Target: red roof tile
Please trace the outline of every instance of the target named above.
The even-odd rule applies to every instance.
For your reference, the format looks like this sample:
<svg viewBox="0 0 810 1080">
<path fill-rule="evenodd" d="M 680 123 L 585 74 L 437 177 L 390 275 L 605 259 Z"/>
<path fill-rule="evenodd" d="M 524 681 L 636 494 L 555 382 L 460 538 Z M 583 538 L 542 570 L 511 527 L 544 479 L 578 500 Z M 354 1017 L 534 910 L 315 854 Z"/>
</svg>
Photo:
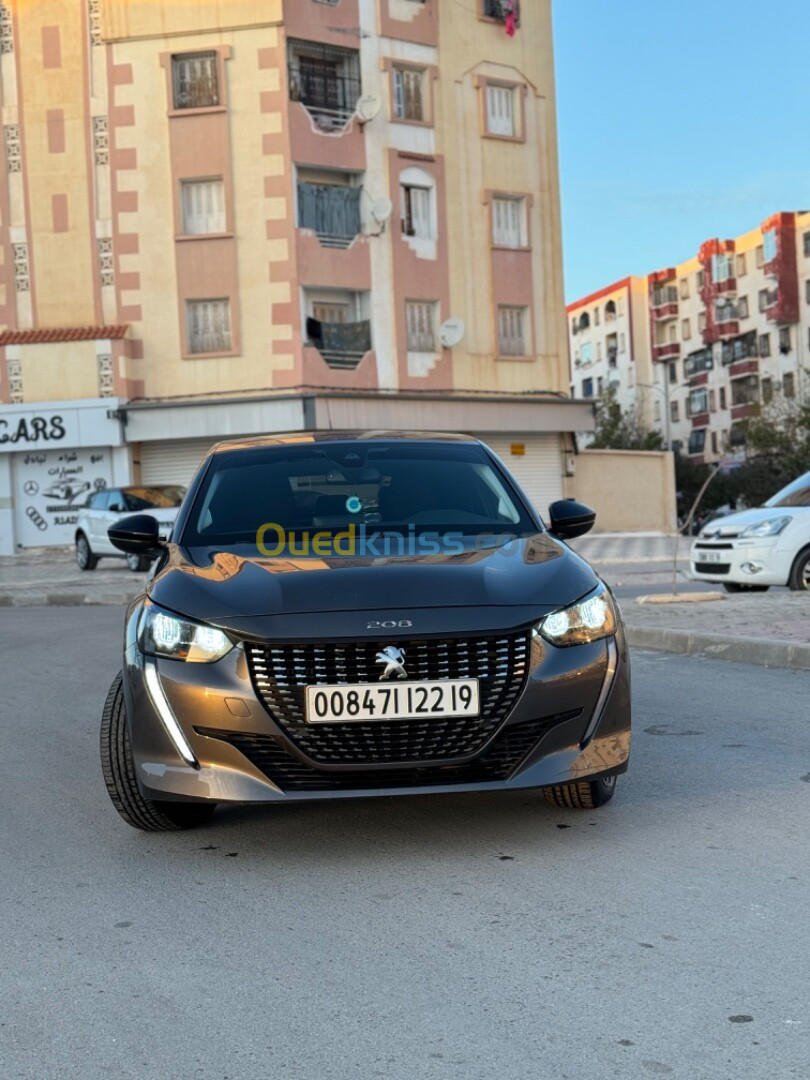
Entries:
<svg viewBox="0 0 810 1080">
<path fill-rule="evenodd" d="M 124 338 L 128 330 L 128 325 L 117 325 L 107 326 L 98 325 L 94 326 L 49 328 L 45 329 L 6 330 L 0 332 L 0 346 L 13 345 L 113 339 L 118 340 Z"/>
</svg>

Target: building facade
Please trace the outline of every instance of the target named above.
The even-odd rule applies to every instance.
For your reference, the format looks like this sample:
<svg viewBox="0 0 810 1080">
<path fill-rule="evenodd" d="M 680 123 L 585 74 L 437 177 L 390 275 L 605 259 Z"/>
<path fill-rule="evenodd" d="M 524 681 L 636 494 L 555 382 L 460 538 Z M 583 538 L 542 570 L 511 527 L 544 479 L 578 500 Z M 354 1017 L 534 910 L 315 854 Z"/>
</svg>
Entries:
<svg viewBox="0 0 810 1080">
<path fill-rule="evenodd" d="M 0 6 L 0 92 L 2 96 L 4 181 L 0 195 L 0 551 L 29 544 L 26 453 L 44 453 L 45 435 L 28 423 L 41 415 L 93 412 L 106 400 L 104 442 L 111 469 L 81 472 L 81 484 L 187 482 L 204 450 L 222 436 L 330 427 L 454 428 L 482 435 L 515 467 L 539 505 L 562 495 L 571 432 L 593 425 L 589 405 L 568 400 L 550 1 L 472 0 L 463 5 L 427 0 L 217 0 L 170 4 L 114 0 L 9 0 Z M 36 509 L 50 529 L 38 529 L 39 542 L 66 542 L 74 506 L 54 499 Z M 59 452 L 89 449 L 65 424 Z M 3 442 L 2 424 L 25 418 L 16 441 Z"/>
<path fill-rule="evenodd" d="M 692 259 L 652 273 L 645 279 L 631 279 L 568 306 L 571 377 L 575 392 L 600 391 L 582 381 L 582 351 L 592 340 L 596 297 L 626 293 L 629 281 L 646 281 L 645 335 L 637 339 L 634 353 L 618 352 L 615 376 L 621 406 L 638 408 L 650 427 L 660 430 L 668 446 L 701 462 L 715 462 L 745 454 L 743 422 L 778 394 L 787 401 L 807 401 L 810 390 L 810 212 L 783 212 L 774 214 L 755 229 L 734 239 L 708 239 Z M 649 366 L 652 402 L 644 398 L 638 378 L 639 364 Z M 583 337 L 582 320 L 589 328 Z"/>
</svg>

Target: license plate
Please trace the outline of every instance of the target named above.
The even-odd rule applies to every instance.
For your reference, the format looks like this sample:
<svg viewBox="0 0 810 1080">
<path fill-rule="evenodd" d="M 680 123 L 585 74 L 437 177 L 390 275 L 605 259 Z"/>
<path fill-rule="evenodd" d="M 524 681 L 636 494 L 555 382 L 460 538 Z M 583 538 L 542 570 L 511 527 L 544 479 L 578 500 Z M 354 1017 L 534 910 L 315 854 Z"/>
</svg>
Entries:
<svg viewBox="0 0 810 1080">
<path fill-rule="evenodd" d="M 306 686 L 306 719 L 309 724 L 322 723 L 367 722 L 417 718 L 438 719 L 479 715 L 479 686 L 477 678 L 431 682 Z"/>
<path fill-rule="evenodd" d="M 728 559 L 728 553 L 719 551 L 708 551 L 702 550 L 697 561 L 704 563 L 720 563 L 723 561 Z"/>
</svg>

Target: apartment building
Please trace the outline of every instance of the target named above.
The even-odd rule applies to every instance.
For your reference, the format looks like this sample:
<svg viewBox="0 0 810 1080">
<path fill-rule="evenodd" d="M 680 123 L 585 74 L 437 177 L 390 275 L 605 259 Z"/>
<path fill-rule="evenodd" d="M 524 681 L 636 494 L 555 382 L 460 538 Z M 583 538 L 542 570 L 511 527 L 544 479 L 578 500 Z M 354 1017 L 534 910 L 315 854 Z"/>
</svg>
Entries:
<svg viewBox="0 0 810 1080">
<path fill-rule="evenodd" d="M 0 3 L 0 61 L 4 182 L 0 191 L 0 551 L 71 540 L 77 507 L 91 488 L 127 482 L 187 482 L 201 455 L 218 438 L 282 430 L 448 428 L 482 435 L 504 456 L 540 507 L 562 495 L 570 433 L 594 425 L 589 404 L 568 399 L 550 0 L 519 5 L 513 0 L 276 0 L 150 4 L 128 0 L 61 0 L 55 4 Z"/>
<path fill-rule="evenodd" d="M 633 367 L 649 362 L 655 387 L 651 426 L 661 431 L 668 445 L 698 462 L 712 462 L 743 456 L 745 449 L 743 421 L 778 394 L 788 400 L 807 400 L 810 356 L 810 212 L 779 212 L 756 228 L 734 239 L 708 239 L 692 259 L 648 274 L 646 312 L 648 335 L 637 343 L 634 355 L 618 353 L 617 381 L 629 385 Z M 592 322 L 592 305 L 589 297 L 568 307 L 572 381 L 576 379 L 584 340 L 576 320 L 587 309 Z M 648 417 L 637 379 L 635 389 L 618 398 L 623 407 L 638 405 Z"/>
<path fill-rule="evenodd" d="M 567 306 L 569 329 L 572 398 L 597 399 L 610 392 L 623 411 L 637 410 L 640 420 L 649 428 L 660 417 L 655 409 L 657 388 L 653 384 L 653 371 L 649 346 L 648 291 L 646 278 L 627 277 Z M 586 434 L 582 440 L 585 445 L 591 440 Z"/>
</svg>

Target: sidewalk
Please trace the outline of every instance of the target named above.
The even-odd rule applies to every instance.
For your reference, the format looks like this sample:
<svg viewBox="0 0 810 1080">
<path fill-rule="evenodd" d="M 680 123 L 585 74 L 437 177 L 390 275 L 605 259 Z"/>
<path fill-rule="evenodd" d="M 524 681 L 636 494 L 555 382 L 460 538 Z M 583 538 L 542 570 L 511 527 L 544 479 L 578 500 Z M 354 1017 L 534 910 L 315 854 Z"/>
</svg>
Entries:
<svg viewBox="0 0 810 1080">
<path fill-rule="evenodd" d="M 720 600 L 699 603 L 643 604 L 632 598 L 620 601 L 631 646 L 714 657 L 746 663 L 810 670 L 810 595 L 774 590 L 759 594 L 722 595 Z M 42 549 L 0 559 L 0 608 L 12 606 L 57 605 L 124 605 L 141 591 L 147 575 L 131 573 L 123 560 L 105 559 L 94 572 L 79 571 L 71 549 Z M 673 537 L 595 536 L 576 541 L 573 546 L 612 581 L 625 563 L 650 564 L 650 571 L 663 572 L 673 553 Z M 683 538 L 679 546 L 679 569 L 685 569 L 690 539 Z M 689 592 L 689 582 L 679 575 L 678 592 Z"/>
</svg>

